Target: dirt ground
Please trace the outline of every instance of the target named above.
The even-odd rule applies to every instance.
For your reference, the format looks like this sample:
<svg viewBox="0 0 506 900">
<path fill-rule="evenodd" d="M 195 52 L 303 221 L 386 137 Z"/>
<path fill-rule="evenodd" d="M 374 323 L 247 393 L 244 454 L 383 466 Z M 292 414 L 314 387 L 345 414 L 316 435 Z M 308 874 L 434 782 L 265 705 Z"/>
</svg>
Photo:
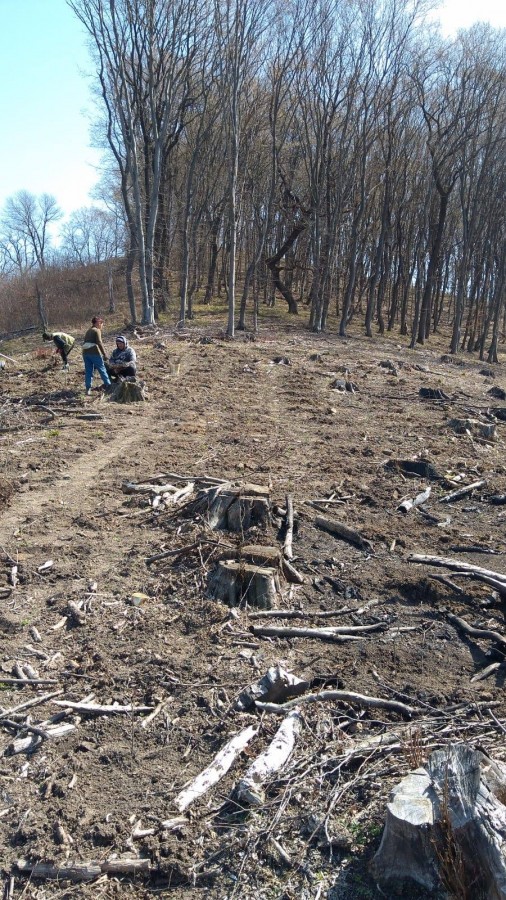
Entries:
<svg viewBox="0 0 506 900">
<path fill-rule="evenodd" d="M 505 423 L 489 412 L 506 405 L 489 390 L 506 387 L 503 366 L 485 366 L 471 355 L 451 359 L 438 339 L 413 352 L 395 338 L 315 336 L 296 326 L 264 325 L 255 339 L 226 341 L 212 325 L 180 334 L 164 328 L 132 338 L 148 392 L 146 402 L 128 405 L 109 402 L 100 389 L 85 398 L 81 363 L 76 354 L 67 375 L 29 339 L 3 343 L 0 351 L 19 360 L 0 371 L 0 666 L 6 680 L 28 662 L 45 683 L 29 686 L 0 682 L 0 822 L 1 870 L 7 898 L 262 898 L 347 900 L 384 897 L 367 868 L 379 844 L 389 791 L 434 748 L 463 739 L 504 761 L 504 665 L 477 682 L 472 676 L 505 656 L 491 640 L 466 636 L 448 616 L 455 614 L 474 626 L 504 633 L 504 604 L 491 585 L 409 559 L 412 554 L 437 555 L 506 573 L 506 509 L 489 498 L 506 493 Z M 283 508 L 290 493 L 297 514 L 292 563 L 304 577 L 303 585 L 282 583 L 278 608 L 306 613 L 336 612 L 336 617 L 274 618 L 264 624 L 290 627 L 381 626 L 351 642 L 253 635 L 254 609 L 233 610 L 207 596 L 207 577 L 225 543 L 284 544 L 282 518 L 238 536 L 212 530 L 184 504 L 153 509 L 147 493 L 124 494 L 123 482 L 184 485 L 202 475 L 270 487 L 272 503 Z M 271 741 L 283 717 L 258 710 L 239 712 L 233 706 L 243 690 L 277 664 L 313 685 L 405 702 L 416 709 L 409 722 L 393 710 L 332 701 L 301 706 L 302 728 L 288 763 L 267 785 L 264 804 L 249 811 L 234 799 L 234 786 L 247 766 Z M 180 815 L 173 800 L 234 735 L 253 723 L 259 731 L 222 780 L 193 804 L 175 829 L 160 824 Z M 30 879 L 15 868 L 19 859 L 62 865 L 116 859 L 148 859 L 151 872 L 131 875 L 102 874 L 90 883 Z M 77 727 L 59 738 L 46 739 L 22 726 L 40 726 L 62 709 L 55 701 L 80 701 L 93 693 L 93 703 L 161 707 L 144 728 L 147 713 L 79 714 L 62 719 Z M 340 520 L 364 538 L 361 548 L 314 525 L 318 514 Z M 359 741 L 395 729 L 402 735 L 396 746 L 352 754 Z M 411 477 L 398 461 L 430 462 L 426 477 Z M 425 505 L 403 512 L 398 504 L 432 487 Z M 476 482 L 484 482 L 459 500 L 441 505 L 443 495 Z M 177 548 L 187 552 L 147 564 L 146 557 Z M 398 897 L 427 896 L 413 886 L 399 889 Z M 82 623 L 69 613 L 69 600 L 82 606 Z M 25 737 L 31 746 L 16 754 L 14 740 Z M 15 706 L 48 696 L 35 706 L 15 713 Z M 439 392 L 434 399 L 420 397 L 421 387 Z M 351 382 L 357 389 L 341 391 L 335 380 Z"/>
</svg>

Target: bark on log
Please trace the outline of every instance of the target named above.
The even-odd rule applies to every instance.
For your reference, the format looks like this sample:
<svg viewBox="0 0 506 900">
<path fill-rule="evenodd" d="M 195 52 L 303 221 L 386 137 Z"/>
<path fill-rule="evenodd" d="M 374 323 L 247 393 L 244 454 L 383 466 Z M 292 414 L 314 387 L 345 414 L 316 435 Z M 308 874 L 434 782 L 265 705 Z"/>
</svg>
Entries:
<svg viewBox="0 0 506 900">
<path fill-rule="evenodd" d="M 301 724 L 300 712 L 296 708 L 285 718 L 268 748 L 253 762 L 239 782 L 237 788 L 237 797 L 239 801 L 258 806 L 263 804 L 265 800 L 264 789 L 265 782 L 281 769 L 293 751 L 296 737 L 300 730 Z"/>
<path fill-rule="evenodd" d="M 174 802 L 181 814 L 192 803 L 204 794 L 222 778 L 229 770 L 238 755 L 257 734 L 257 729 L 253 726 L 249 726 L 230 740 L 215 757 L 211 764 L 196 777 L 189 786 L 185 789 L 175 798 Z"/>
<path fill-rule="evenodd" d="M 208 582 L 208 592 L 210 597 L 221 601 L 233 607 L 246 603 L 251 606 L 263 609 L 269 609 L 275 607 L 279 593 L 279 582 L 276 569 L 227 560 L 219 562 L 217 566 L 210 574 Z"/>
<path fill-rule="evenodd" d="M 63 881 L 80 882 L 90 881 L 98 877 L 102 874 L 101 864 L 97 862 L 69 864 L 60 866 L 55 864 L 42 862 L 32 863 L 24 859 L 18 859 L 15 864 L 17 870 L 24 874 L 30 875 L 31 878 Z"/>
<path fill-rule="evenodd" d="M 503 900 L 506 896 L 506 766 L 495 762 L 483 753 L 464 744 L 458 744 L 432 753 L 427 765 L 412 772 L 395 788 L 387 807 L 386 823 L 381 845 L 371 864 L 374 879 L 387 886 L 412 880 L 431 890 L 455 887 L 455 880 L 461 883 L 459 896 L 483 897 L 487 900 Z"/>
<path fill-rule="evenodd" d="M 335 520 L 320 516 L 315 518 L 315 525 L 320 528 L 344 540 L 357 546 L 361 549 L 372 551 L 373 548 L 371 542 L 364 538 L 360 533 L 346 525 Z"/>
<path fill-rule="evenodd" d="M 73 710 L 77 712 L 95 715 L 114 714 L 133 714 L 148 713 L 153 710 L 153 706 L 148 706 L 116 705 L 112 704 L 108 705 L 100 705 L 92 703 L 65 701 L 55 701 L 53 703 L 64 708 Z"/>
</svg>

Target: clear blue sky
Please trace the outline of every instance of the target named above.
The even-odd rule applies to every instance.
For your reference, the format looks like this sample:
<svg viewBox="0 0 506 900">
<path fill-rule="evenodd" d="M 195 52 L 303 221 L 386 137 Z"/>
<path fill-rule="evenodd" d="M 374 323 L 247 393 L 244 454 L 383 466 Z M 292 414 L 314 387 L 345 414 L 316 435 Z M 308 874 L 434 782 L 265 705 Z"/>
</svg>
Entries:
<svg viewBox="0 0 506 900">
<path fill-rule="evenodd" d="M 88 193 L 99 178 L 100 152 L 90 147 L 89 127 L 93 109 L 86 72 L 91 71 L 85 35 L 81 25 L 64 0 L 0 0 L 0 211 L 8 197 L 23 189 L 35 194 L 48 193 L 54 195 L 65 213 L 92 203 Z M 506 1 L 496 0 L 445 0 L 439 15 L 445 35 L 460 27 L 467 27 L 479 17 L 497 27 L 506 27 Z"/>
</svg>

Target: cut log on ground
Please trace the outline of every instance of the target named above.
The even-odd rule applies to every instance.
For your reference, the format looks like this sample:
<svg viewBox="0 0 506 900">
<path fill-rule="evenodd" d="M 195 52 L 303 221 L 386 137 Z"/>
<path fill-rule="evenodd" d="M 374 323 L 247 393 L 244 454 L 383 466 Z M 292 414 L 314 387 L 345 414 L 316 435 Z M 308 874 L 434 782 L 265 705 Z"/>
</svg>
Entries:
<svg viewBox="0 0 506 900">
<path fill-rule="evenodd" d="M 215 757 L 211 764 L 194 779 L 190 785 L 175 798 L 174 802 L 181 814 L 191 804 L 205 793 L 220 780 L 227 773 L 237 757 L 257 734 L 257 729 L 253 726 L 249 726 L 230 740 Z"/>
<path fill-rule="evenodd" d="M 256 806 L 261 806 L 265 802 L 264 785 L 276 772 L 280 771 L 293 751 L 296 737 L 300 730 L 301 724 L 301 716 L 296 708 L 286 718 L 282 723 L 269 747 L 253 762 L 237 785 L 237 798 L 241 802 Z"/>
<path fill-rule="evenodd" d="M 293 500 L 290 494 L 286 495 L 286 533 L 284 543 L 283 552 L 285 559 L 292 560 L 293 556 L 292 547 L 294 523 L 294 517 Z"/>
<path fill-rule="evenodd" d="M 444 889 L 453 896 L 480 897 L 496 900 L 506 897 L 506 807 L 504 803 L 506 788 L 506 767 L 467 745 L 459 744 L 432 753 L 427 765 L 412 772 L 395 788 L 387 808 L 386 824 L 381 844 L 371 866 L 373 877 L 388 888 L 397 888 L 413 880 L 428 890 Z"/>
<path fill-rule="evenodd" d="M 466 634 L 472 637 L 487 639 L 493 641 L 500 647 L 503 652 L 506 652 L 506 636 L 492 630 L 474 627 L 469 625 L 465 620 L 453 614 L 449 613 L 447 617 L 449 621 Z"/>
<path fill-rule="evenodd" d="M 372 551 L 373 548 L 371 542 L 364 538 L 360 533 L 346 525 L 336 520 L 327 518 L 319 515 L 315 520 L 315 525 L 320 528 L 348 542 L 353 544 L 361 549 Z"/>
<path fill-rule="evenodd" d="M 250 606 L 266 609 L 275 608 L 280 591 L 279 579 L 276 569 L 252 565 L 245 563 L 226 560 L 218 563 L 216 567 L 210 574 L 208 581 L 208 593 L 209 597 L 223 602 L 233 607 L 246 603 Z"/>
</svg>

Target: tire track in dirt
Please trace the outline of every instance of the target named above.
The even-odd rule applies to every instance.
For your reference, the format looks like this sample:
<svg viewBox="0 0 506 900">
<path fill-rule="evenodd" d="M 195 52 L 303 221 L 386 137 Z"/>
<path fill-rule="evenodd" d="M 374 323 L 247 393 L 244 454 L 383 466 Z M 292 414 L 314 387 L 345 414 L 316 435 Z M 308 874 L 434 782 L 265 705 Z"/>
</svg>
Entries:
<svg viewBox="0 0 506 900">
<path fill-rule="evenodd" d="M 107 445 L 94 448 L 83 454 L 61 475 L 57 476 L 51 484 L 38 486 L 27 492 L 16 496 L 0 519 L 0 545 L 11 539 L 15 530 L 29 517 L 32 522 L 42 515 L 58 515 L 60 518 L 69 514 L 74 515 L 77 509 L 84 512 L 100 503 L 100 487 L 94 492 L 89 492 L 99 474 L 118 458 L 123 457 L 133 444 L 141 444 L 146 434 L 150 432 L 155 410 L 143 407 L 142 419 L 133 422 L 130 434 L 122 435 L 120 443 L 114 439 Z M 68 495 L 72 495 L 72 506 L 62 505 L 59 497 Z"/>
</svg>

